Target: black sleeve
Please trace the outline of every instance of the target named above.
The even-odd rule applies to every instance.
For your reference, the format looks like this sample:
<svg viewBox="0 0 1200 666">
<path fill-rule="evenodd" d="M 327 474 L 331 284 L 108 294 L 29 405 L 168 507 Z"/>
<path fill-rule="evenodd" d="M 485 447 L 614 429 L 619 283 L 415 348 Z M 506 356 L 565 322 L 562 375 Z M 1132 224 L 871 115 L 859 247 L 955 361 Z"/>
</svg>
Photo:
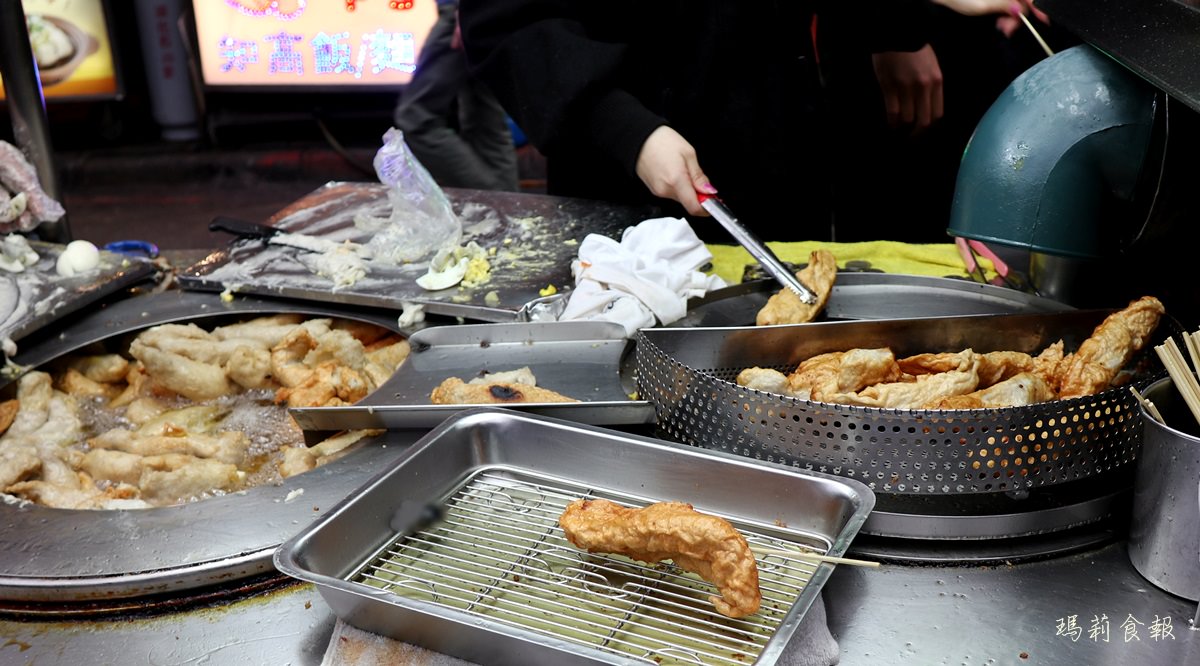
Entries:
<svg viewBox="0 0 1200 666">
<path fill-rule="evenodd" d="M 828 0 L 819 6 L 818 14 L 833 19 L 840 25 L 852 25 L 857 27 L 856 41 L 872 52 L 903 51 L 911 52 L 918 50 L 930 42 L 934 17 L 934 10 L 929 0 L 860 0 L 856 2 L 845 0 Z"/>
<path fill-rule="evenodd" d="M 460 16 L 464 45 L 473 74 L 484 81 L 532 142 L 546 155 L 553 155 L 565 146 L 586 145 L 617 160 L 632 174 L 640 148 L 651 131 L 667 122 L 648 109 L 620 84 L 627 44 L 590 34 L 583 8 L 586 0 L 460 0 Z"/>
</svg>

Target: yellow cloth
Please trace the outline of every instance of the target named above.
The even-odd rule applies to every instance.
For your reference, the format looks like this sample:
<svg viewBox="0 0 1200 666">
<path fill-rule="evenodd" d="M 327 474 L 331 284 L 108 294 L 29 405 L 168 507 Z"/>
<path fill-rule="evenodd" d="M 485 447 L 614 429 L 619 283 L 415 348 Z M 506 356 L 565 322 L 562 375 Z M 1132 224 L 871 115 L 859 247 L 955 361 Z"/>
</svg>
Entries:
<svg viewBox="0 0 1200 666">
<path fill-rule="evenodd" d="M 839 268 L 844 268 L 847 261 L 866 261 L 873 268 L 889 273 L 943 277 L 947 276 L 970 277 L 954 243 L 934 244 L 912 244 L 893 241 L 876 241 L 849 243 L 803 241 L 799 242 L 767 242 L 768 247 L 783 261 L 799 264 L 808 263 L 812 252 L 821 247 L 835 255 Z M 713 255 L 713 267 L 712 271 L 731 284 L 741 283 L 745 266 L 757 264 L 748 252 L 739 245 L 706 245 Z M 990 260 L 979 257 L 978 262 L 989 281 L 997 276 Z"/>
</svg>

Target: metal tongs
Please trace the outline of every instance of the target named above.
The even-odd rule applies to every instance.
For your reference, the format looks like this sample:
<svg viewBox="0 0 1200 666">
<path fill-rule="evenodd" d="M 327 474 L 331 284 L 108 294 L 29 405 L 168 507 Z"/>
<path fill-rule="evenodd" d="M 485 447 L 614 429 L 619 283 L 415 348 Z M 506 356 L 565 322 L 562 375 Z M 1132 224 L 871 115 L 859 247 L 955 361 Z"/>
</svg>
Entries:
<svg viewBox="0 0 1200 666">
<path fill-rule="evenodd" d="M 1020 284 L 1016 282 L 1006 263 L 982 242 L 962 237 L 956 237 L 955 242 L 958 252 L 964 263 L 967 272 L 975 282 L 1000 286 L 1006 286 L 1013 289 L 1021 290 Z M 986 272 L 976 259 L 976 254 L 988 259 L 992 264 L 998 276 L 989 282 L 986 278 Z"/>
<path fill-rule="evenodd" d="M 743 226 L 720 199 L 713 195 L 698 192 L 697 196 L 702 207 L 730 233 L 757 261 L 769 275 L 796 294 L 803 303 L 811 305 L 817 303 L 817 294 L 801 282 L 797 278 L 764 243 Z"/>
</svg>

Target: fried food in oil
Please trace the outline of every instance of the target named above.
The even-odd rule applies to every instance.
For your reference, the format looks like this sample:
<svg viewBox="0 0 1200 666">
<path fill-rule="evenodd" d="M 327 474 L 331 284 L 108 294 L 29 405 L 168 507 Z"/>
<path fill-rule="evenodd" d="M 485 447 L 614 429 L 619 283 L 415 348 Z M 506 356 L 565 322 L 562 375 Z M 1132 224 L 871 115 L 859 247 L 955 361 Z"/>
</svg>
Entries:
<svg viewBox="0 0 1200 666">
<path fill-rule="evenodd" d="M 292 314 L 265 317 L 208 330 L 192 324 L 168 324 L 141 331 L 131 345 L 129 355 L 103 354 L 67 357 L 53 364 L 54 375 L 40 371 L 29 372 L 17 382 L 17 401 L 0 404 L 0 492 L 53 507 L 74 509 L 137 508 L 167 505 L 272 482 L 331 461 L 366 434 L 361 430 L 310 449 L 303 447 L 300 430 L 273 401 L 306 406 L 346 404 L 358 400 L 384 382 L 409 353 L 408 341 L 382 327 L 341 319 L 308 319 Z"/>
<path fill-rule="evenodd" d="M 811 305 L 803 303 L 797 295 L 789 289 L 783 289 L 771 296 L 767 303 L 758 313 L 756 319 L 756 325 L 796 324 L 812 321 L 825 306 L 836 278 L 837 266 L 835 256 L 827 250 L 819 249 L 811 253 L 808 265 L 796 273 L 797 279 L 817 295 L 817 302 Z"/>
<path fill-rule="evenodd" d="M 695 511 L 691 504 L 676 502 L 656 503 L 641 509 L 631 509 L 603 499 L 578 499 L 569 504 L 558 521 L 567 539 L 576 547 L 587 551 L 618 554 L 649 563 L 670 559 L 682 569 L 697 574 L 718 588 L 721 596 L 711 596 L 710 600 L 721 614 L 735 619 L 756 613 L 761 602 L 756 561 L 744 537 L 724 519 Z"/>
<path fill-rule="evenodd" d="M 1092 334 L 1075 353 L 1067 356 L 1058 364 L 1056 372 L 1060 398 L 1065 399 L 1089 395 L 1107 388 L 1120 369 L 1126 364 L 1135 353 L 1144 347 L 1165 311 L 1161 301 L 1151 296 L 1146 296 L 1132 302 L 1124 309 L 1110 315 L 1094 329 Z"/>
</svg>

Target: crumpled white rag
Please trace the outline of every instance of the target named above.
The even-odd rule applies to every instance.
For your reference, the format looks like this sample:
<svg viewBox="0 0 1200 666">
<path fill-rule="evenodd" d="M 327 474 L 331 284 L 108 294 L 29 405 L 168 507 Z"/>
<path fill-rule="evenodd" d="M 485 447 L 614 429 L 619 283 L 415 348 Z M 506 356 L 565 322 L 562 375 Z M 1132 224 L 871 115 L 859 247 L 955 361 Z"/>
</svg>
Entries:
<svg viewBox="0 0 1200 666">
<path fill-rule="evenodd" d="M 579 246 L 578 258 L 571 263 L 576 285 L 559 320 L 596 320 L 620 323 L 625 327 L 626 335 L 632 337 L 639 328 L 672 323 L 687 314 L 687 300 L 727 284 L 720 277 L 707 275 L 697 270 L 712 260 L 712 255 L 683 218 L 656 218 L 647 220 L 625 230 L 620 241 L 596 234 L 587 235 Z"/>
</svg>

